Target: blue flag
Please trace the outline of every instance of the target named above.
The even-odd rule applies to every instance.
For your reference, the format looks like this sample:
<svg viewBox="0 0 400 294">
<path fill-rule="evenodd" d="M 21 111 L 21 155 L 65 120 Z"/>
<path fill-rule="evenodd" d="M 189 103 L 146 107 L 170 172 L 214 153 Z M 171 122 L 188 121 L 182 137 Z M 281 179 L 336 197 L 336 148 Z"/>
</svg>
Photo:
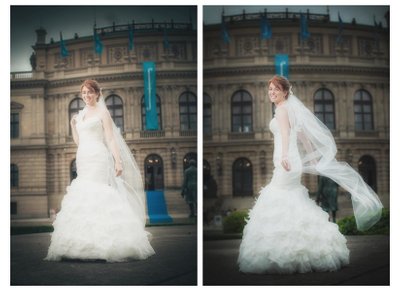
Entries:
<svg viewBox="0 0 400 294">
<path fill-rule="evenodd" d="M 164 37 L 163 41 L 164 49 L 169 49 L 170 46 L 167 33 L 167 29 L 165 27 L 164 30 Z"/>
<path fill-rule="evenodd" d="M 378 52 L 379 50 L 379 40 L 380 38 L 378 28 L 379 30 L 379 26 L 377 22 L 376 23 L 375 15 L 373 16 L 374 18 L 374 34 L 375 44 L 375 48 Z"/>
<path fill-rule="evenodd" d="M 96 54 L 97 54 L 101 55 L 103 50 L 103 44 L 101 40 L 99 35 L 97 33 L 96 28 L 94 28 L 94 47 Z"/>
<path fill-rule="evenodd" d="M 129 25 L 129 47 L 128 45 L 129 51 L 130 51 L 134 49 L 134 30 L 133 25 Z"/>
<path fill-rule="evenodd" d="M 156 80 L 155 63 L 151 61 L 148 62 L 143 62 L 144 91 L 144 95 L 146 115 L 145 119 L 146 123 L 146 130 L 159 130 L 158 120 L 156 100 Z"/>
<path fill-rule="evenodd" d="M 60 54 L 62 58 L 64 58 L 68 56 L 69 56 L 69 54 L 68 49 L 67 49 L 62 36 L 62 34 L 60 31 Z"/>
<path fill-rule="evenodd" d="M 308 28 L 307 17 L 303 14 L 301 14 L 300 25 L 300 36 L 301 40 L 307 40 L 310 36 L 310 32 L 309 34 Z"/>
<path fill-rule="evenodd" d="M 343 29 L 343 22 L 340 16 L 339 11 L 338 14 L 338 18 L 339 22 L 338 29 L 338 36 L 336 40 L 336 43 L 342 43 L 343 41 L 343 35 L 342 37 Z"/>
<path fill-rule="evenodd" d="M 221 34 L 223 42 L 227 44 L 230 43 L 230 36 L 225 23 L 224 18 L 222 15 L 221 31 Z"/>
<path fill-rule="evenodd" d="M 267 18 L 266 15 L 263 15 L 261 18 L 261 22 L 260 26 L 261 30 L 261 39 L 271 39 L 272 37 L 272 31 L 270 23 L 269 23 Z"/>
<path fill-rule="evenodd" d="M 289 56 L 286 54 L 276 54 L 275 57 L 275 70 L 276 74 L 289 78 Z"/>
</svg>

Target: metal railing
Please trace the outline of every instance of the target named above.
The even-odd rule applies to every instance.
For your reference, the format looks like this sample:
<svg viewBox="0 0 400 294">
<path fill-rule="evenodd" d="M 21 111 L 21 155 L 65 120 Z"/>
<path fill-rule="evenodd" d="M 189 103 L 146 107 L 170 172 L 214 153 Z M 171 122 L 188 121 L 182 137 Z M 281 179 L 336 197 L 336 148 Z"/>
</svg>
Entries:
<svg viewBox="0 0 400 294">
<path fill-rule="evenodd" d="M 145 131 L 140 131 L 140 137 L 143 138 L 152 138 L 157 137 L 157 138 L 161 137 L 165 137 L 165 131 L 163 130 L 143 130 Z"/>
<path fill-rule="evenodd" d="M 263 14 L 265 15 L 269 21 L 280 20 L 291 20 L 300 19 L 301 15 L 304 14 L 306 15 L 308 20 L 320 22 L 329 22 L 330 18 L 329 14 L 319 14 L 309 13 L 309 10 L 305 13 L 295 12 L 289 12 L 288 9 L 284 12 L 267 12 L 267 11 L 255 13 L 245 13 L 245 11 L 241 14 L 235 15 L 223 16 L 224 21 L 228 23 L 229 22 L 238 22 L 256 20 L 260 20 Z"/>
<path fill-rule="evenodd" d="M 117 32 L 128 32 L 131 26 L 135 32 L 149 32 L 153 31 L 158 32 L 163 32 L 164 30 L 171 31 L 193 31 L 193 27 L 192 23 L 182 23 L 180 22 L 176 23 L 172 21 L 167 23 L 168 22 L 155 22 L 153 21 L 149 23 L 138 23 L 132 22 L 131 24 L 117 25 L 114 24 L 111 26 L 99 28 L 95 28 L 96 32 L 101 35 Z"/>
<path fill-rule="evenodd" d="M 197 130 L 180 130 L 180 136 L 197 136 Z"/>
</svg>

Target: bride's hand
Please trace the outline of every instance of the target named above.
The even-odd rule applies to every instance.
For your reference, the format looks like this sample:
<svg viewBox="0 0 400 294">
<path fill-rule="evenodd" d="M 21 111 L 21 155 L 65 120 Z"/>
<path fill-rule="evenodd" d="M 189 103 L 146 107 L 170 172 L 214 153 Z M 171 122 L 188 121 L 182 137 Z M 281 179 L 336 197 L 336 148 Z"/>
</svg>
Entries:
<svg viewBox="0 0 400 294">
<path fill-rule="evenodd" d="M 77 122 L 77 116 L 79 115 L 75 114 L 74 114 L 71 119 L 70 123 L 73 128 L 76 124 Z"/>
<path fill-rule="evenodd" d="M 116 176 L 120 176 L 121 175 L 123 170 L 122 163 L 123 162 L 115 162 L 115 168 Z"/>
<path fill-rule="evenodd" d="M 287 156 L 286 156 L 282 157 L 282 159 L 281 164 L 286 171 L 290 171 L 291 168 L 289 160 Z"/>
</svg>

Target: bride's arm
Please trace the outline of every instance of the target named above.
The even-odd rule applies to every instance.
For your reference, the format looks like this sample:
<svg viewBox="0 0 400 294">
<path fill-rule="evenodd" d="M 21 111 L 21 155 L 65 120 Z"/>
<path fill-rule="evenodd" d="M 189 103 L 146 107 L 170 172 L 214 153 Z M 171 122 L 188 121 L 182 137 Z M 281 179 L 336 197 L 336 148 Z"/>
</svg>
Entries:
<svg viewBox="0 0 400 294">
<path fill-rule="evenodd" d="M 72 134 L 73 140 L 77 146 L 78 144 L 79 146 L 79 137 L 76 129 L 77 115 L 76 113 L 75 115 L 73 115 L 70 122 Z"/>
<path fill-rule="evenodd" d="M 278 122 L 279 127 L 282 140 L 282 156 L 281 163 L 284 168 L 288 171 L 291 169 L 290 164 L 288 159 L 289 143 L 290 125 L 287 111 L 285 107 L 277 107 L 275 112 L 275 116 Z"/>
<path fill-rule="evenodd" d="M 105 134 L 105 137 L 107 145 L 113 156 L 115 162 L 115 166 L 116 176 L 118 176 L 122 174 L 122 163 L 119 151 L 114 134 L 113 130 L 112 119 L 108 110 L 104 110 L 101 117 L 102 117 L 103 126 Z"/>
</svg>

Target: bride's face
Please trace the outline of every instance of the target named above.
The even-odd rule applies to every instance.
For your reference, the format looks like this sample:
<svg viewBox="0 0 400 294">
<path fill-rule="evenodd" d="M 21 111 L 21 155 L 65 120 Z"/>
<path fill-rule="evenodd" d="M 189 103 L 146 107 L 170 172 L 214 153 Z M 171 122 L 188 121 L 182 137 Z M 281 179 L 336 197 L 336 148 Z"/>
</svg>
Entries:
<svg viewBox="0 0 400 294">
<path fill-rule="evenodd" d="M 270 83 L 268 91 L 268 94 L 271 102 L 276 104 L 277 105 L 284 101 L 285 101 L 286 93 L 286 92 L 272 83 Z"/>
<path fill-rule="evenodd" d="M 93 106 L 96 104 L 97 100 L 97 94 L 91 89 L 84 86 L 82 89 L 81 93 L 82 95 L 82 99 L 84 100 L 85 104 L 89 106 Z"/>
</svg>

